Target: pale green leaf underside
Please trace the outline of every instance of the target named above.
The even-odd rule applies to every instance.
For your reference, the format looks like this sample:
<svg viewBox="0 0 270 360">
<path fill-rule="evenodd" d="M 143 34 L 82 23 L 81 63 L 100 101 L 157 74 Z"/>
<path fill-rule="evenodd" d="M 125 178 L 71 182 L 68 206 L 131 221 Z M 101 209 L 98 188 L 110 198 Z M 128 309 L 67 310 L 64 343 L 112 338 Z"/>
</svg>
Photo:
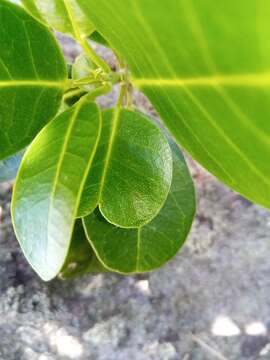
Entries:
<svg viewBox="0 0 270 360">
<path fill-rule="evenodd" d="M 140 227 L 154 218 L 164 204 L 170 188 L 172 176 L 172 157 L 170 147 L 166 138 L 160 129 L 147 117 L 137 112 L 117 108 L 103 112 L 103 123 L 100 141 L 94 161 L 88 177 L 81 201 L 78 217 L 89 215 L 98 205 L 103 215 L 108 221 L 121 227 Z"/>
<path fill-rule="evenodd" d="M 49 280 L 56 276 L 63 266 L 69 247 L 81 195 L 88 172 L 91 165 L 100 134 L 101 126 L 100 112 L 95 104 L 82 99 L 77 105 L 59 115 L 40 132 L 26 152 L 19 170 L 12 198 L 12 214 L 15 233 L 25 255 L 29 262 L 43 280 Z"/>
<path fill-rule="evenodd" d="M 29 12 L 40 20 L 46 23 L 57 31 L 68 34 L 75 38 L 78 37 L 90 35 L 94 31 L 94 27 L 90 20 L 86 17 L 81 9 L 78 5 L 76 0 L 22 0 L 23 4 Z"/>
<path fill-rule="evenodd" d="M 261 0 L 240 1 L 228 0 L 217 3 L 215 0 L 171 0 L 165 1 L 147 0 L 102 0 L 97 3 L 95 0 L 78 0 L 85 12 L 94 23 L 97 29 L 126 60 L 131 70 L 134 84 L 147 95 L 176 139 L 206 168 L 234 189 L 255 202 L 270 207 L 270 76 L 270 54 L 269 31 L 270 2 Z"/>
<path fill-rule="evenodd" d="M 97 273 L 104 272 L 108 271 L 102 265 L 97 258 L 87 238 L 82 224 L 82 220 L 80 219 L 76 221 L 68 254 L 64 265 L 59 275 L 63 279 L 68 279 L 76 277 L 85 275 L 91 273 Z"/>
<path fill-rule="evenodd" d="M 172 258 L 183 244 L 186 238 L 191 226 L 195 210 L 195 198 L 193 184 L 188 171 L 183 157 L 180 151 L 175 144 L 171 144 L 173 155 L 173 178 L 171 188 L 167 199 L 162 209 L 156 217 L 148 224 L 137 229 L 122 229 L 110 224 L 103 218 L 98 210 L 83 219 L 88 238 L 101 263 L 110 270 L 125 273 L 143 272 L 150 271 L 161 266 L 167 261 Z"/>
<path fill-rule="evenodd" d="M 20 150 L 30 143 L 33 138 L 44 125 L 55 116 L 60 105 L 60 101 L 66 85 L 66 68 L 62 54 L 53 36 L 47 28 L 35 20 L 21 8 L 4 0 L 0 0 L 0 116 L 0 159 L 6 158 Z"/>
</svg>

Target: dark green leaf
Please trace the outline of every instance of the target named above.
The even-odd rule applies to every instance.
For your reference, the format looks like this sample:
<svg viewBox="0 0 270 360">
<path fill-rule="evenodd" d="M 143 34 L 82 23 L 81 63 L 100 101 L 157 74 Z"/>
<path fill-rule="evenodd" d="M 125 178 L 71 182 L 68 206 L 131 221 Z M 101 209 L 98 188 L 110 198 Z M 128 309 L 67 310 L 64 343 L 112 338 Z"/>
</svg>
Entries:
<svg viewBox="0 0 270 360">
<path fill-rule="evenodd" d="M 12 204 L 12 214 L 15 232 L 26 257 L 30 263 L 43 280 L 49 280 L 56 276 L 62 268 L 69 249 L 73 229 L 81 195 L 88 172 L 92 162 L 100 134 L 101 126 L 100 112 L 95 104 L 82 99 L 77 105 L 62 113 L 44 128 L 38 135 L 28 149 L 21 164 L 14 189 Z"/>
<path fill-rule="evenodd" d="M 45 124 L 54 117 L 58 110 L 63 92 L 67 84 L 67 75 L 64 60 L 59 48 L 54 38 L 47 28 L 34 19 L 21 8 L 4 0 L 0 0 L 0 114 L 0 159 L 6 158 L 25 147 Z"/>
<path fill-rule="evenodd" d="M 159 214 L 148 224 L 138 229 L 122 229 L 112 225 L 105 220 L 97 210 L 89 216 L 83 219 L 84 224 L 90 243 L 95 250 L 99 259 L 108 269 L 123 273 L 144 272 L 152 270 L 159 267 L 172 258 L 183 244 L 190 229 L 194 214 L 195 208 L 195 200 L 193 184 L 191 179 L 183 157 L 180 151 L 175 144 L 171 144 L 173 152 L 173 177 L 171 189 L 165 204 Z"/>
<path fill-rule="evenodd" d="M 170 188 L 172 176 L 172 157 L 170 147 L 166 138 L 160 129 L 148 118 L 137 112 L 117 108 L 103 112 L 103 124 L 101 137 L 96 156 L 88 177 L 81 201 L 78 217 L 86 215 L 93 211 L 98 204 L 104 217 L 110 222 L 122 227 L 138 227 L 148 222 L 155 217 L 165 202 Z"/>
<path fill-rule="evenodd" d="M 16 176 L 23 154 L 23 151 L 20 152 L 4 160 L 0 161 L 0 182 L 3 182 L 13 180 Z"/>
<path fill-rule="evenodd" d="M 99 32 L 95 31 L 91 34 L 90 40 L 94 41 L 105 46 L 109 46 L 108 42 L 107 41 Z"/>
<path fill-rule="evenodd" d="M 85 12 L 109 42 L 126 60 L 131 70 L 133 84 L 147 95 L 176 139 L 189 151 L 191 155 L 210 171 L 231 187 L 253 201 L 270 208 L 270 120 L 270 48 L 269 43 L 270 21 L 270 2 L 254 0 L 244 1 L 188 0 L 184 1 L 176 0 L 161 1 L 151 0 L 78 0 Z"/>
<path fill-rule="evenodd" d="M 72 237 L 71 243 L 65 263 L 59 275 L 63 279 L 68 279 L 76 277 L 85 275 L 91 273 L 97 273 L 104 272 L 108 271 L 102 265 L 97 258 L 89 242 L 86 237 L 84 229 L 81 220 L 77 220 L 75 224 L 74 231 Z"/>
</svg>

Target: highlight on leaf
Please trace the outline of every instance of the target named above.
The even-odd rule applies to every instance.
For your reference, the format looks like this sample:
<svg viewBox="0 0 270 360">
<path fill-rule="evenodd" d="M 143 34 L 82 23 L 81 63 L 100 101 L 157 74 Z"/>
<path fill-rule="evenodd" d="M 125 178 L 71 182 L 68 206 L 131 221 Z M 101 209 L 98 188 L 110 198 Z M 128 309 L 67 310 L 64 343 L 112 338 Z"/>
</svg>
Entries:
<svg viewBox="0 0 270 360">
<path fill-rule="evenodd" d="M 43 280 L 49 280 L 55 277 L 63 266 L 70 244 L 81 195 L 88 172 L 91 165 L 100 134 L 101 124 L 100 112 L 97 105 L 83 98 L 81 101 L 57 117 L 40 132 L 26 152 L 19 170 L 12 198 L 12 214 L 15 233 L 25 255 L 29 262 Z"/>
<path fill-rule="evenodd" d="M 160 210 L 166 199 L 171 185 L 172 175 L 172 156 L 170 147 L 166 138 L 158 126 L 154 124 L 152 120 L 138 112 L 116 108 L 102 112 L 103 122 L 101 136 L 96 155 L 88 176 L 77 216 L 82 217 L 92 212 L 98 205 L 104 217 L 110 222 L 121 227 L 138 227 L 152 220 Z"/>
</svg>

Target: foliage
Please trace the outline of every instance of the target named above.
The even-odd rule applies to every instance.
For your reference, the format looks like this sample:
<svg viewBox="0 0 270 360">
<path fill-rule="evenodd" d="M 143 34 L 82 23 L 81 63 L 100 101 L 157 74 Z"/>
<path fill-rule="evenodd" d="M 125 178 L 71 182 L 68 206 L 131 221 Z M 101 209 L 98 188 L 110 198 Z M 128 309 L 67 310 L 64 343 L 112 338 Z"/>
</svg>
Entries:
<svg viewBox="0 0 270 360">
<path fill-rule="evenodd" d="M 44 280 L 50 280 L 59 274 L 63 277 L 70 277 L 89 272 L 106 271 L 129 273 L 149 271 L 159 267 L 171 258 L 183 244 L 189 231 L 195 210 L 193 185 L 182 154 L 171 136 L 208 170 L 232 188 L 254 202 L 270 208 L 269 123 L 267 116 L 269 109 L 269 73 L 268 16 L 270 12 L 270 3 L 253 0 L 246 2 L 229 0 L 218 5 L 214 0 L 167 1 L 141 0 L 70 0 L 49 1 L 29 0 L 22 1 L 27 11 L 5 0 L 0 0 L 0 178 L 11 178 L 5 172 L 12 156 L 27 146 L 15 183 L 12 204 L 12 213 L 15 232 L 28 261 Z M 71 79 L 67 76 L 65 60 L 50 28 L 71 36 L 81 45 L 82 53 L 72 66 Z M 133 88 L 138 89 L 146 95 L 158 113 L 169 134 L 152 119 L 135 109 L 132 99 Z M 92 50 L 89 38 L 111 47 L 119 61 L 115 70 L 110 69 L 109 65 Z M 110 92 L 115 83 L 121 86 L 119 98 L 113 109 L 101 110 L 95 101 L 98 96 Z"/>
</svg>

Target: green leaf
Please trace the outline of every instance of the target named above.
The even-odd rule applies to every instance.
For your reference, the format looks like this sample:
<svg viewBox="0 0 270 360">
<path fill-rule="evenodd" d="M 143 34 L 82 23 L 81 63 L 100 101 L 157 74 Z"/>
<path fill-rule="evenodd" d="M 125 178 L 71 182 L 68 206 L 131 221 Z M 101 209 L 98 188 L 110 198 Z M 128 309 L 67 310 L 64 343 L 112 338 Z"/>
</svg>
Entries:
<svg viewBox="0 0 270 360">
<path fill-rule="evenodd" d="M 77 80 L 88 77 L 90 74 L 95 68 L 95 67 L 91 60 L 83 53 L 81 53 L 75 60 L 74 64 L 72 66 L 72 79 Z M 96 87 L 93 83 L 92 85 L 86 85 L 81 87 L 87 91 L 91 91 Z"/>
<path fill-rule="evenodd" d="M 213 0 L 170 0 L 166 1 L 146 0 L 78 0 L 84 11 L 94 23 L 97 29 L 124 58 L 130 67 L 133 84 L 146 94 L 177 141 L 183 145 L 195 159 L 224 182 L 251 200 L 270 208 L 270 123 L 269 119 L 270 107 L 270 57 L 269 30 L 270 2 L 257 0 L 241 1 L 228 0 L 220 2 Z"/>
<path fill-rule="evenodd" d="M 86 17 L 85 17 L 84 13 L 78 5 L 76 0 L 22 0 L 23 5 L 27 8 L 29 12 L 43 22 L 47 22 L 49 26 L 60 32 L 68 34 L 75 38 L 79 38 L 82 36 L 88 36 L 94 31 L 94 27 L 90 20 Z"/>
<path fill-rule="evenodd" d="M 103 112 L 103 124 L 100 142 L 93 164 L 87 179 L 80 206 L 78 217 L 84 216 L 92 212 L 98 204 L 102 214 L 109 222 L 121 227 L 138 227 L 148 222 L 155 217 L 165 202 L 170 188 L 172 176 L 172 157 L 170 147 L 166 138 L 160 129 L 147 117 L 137 112 L 117 108 Z"/>
<path fill-rule="evenodd" d="M 180 151 L 175 144 L 171 143 L 173 154 L 173 179 L 169 195 L 162 209 L 156 217 L 148 224 L 137 229 L 122 229 L 112 225 L 105 220 L 97 210 L 89 216 L 83 219 L 88 238 L 100 261 L 110 270 L 123 273 L 146 272 L 159 267 L 172 258 L 183 244 L 190 229 L 194 215 L 195 209 L 195 198 L 193 184 L 183 157 Z"/>
<path fill-rule="evenodd" d="M 20 152 L 4 160 L 0 161 L 0 182 L 3 182 L 13 180 L 16 176 L 23 154 L 23 151 Z"/>
<path fill-rule="evenodd" d="M 49 280 L 56 276 L 63 266 L 70 244 L 81 195 L 88 172 L 92 162 L 100 134 L 101 126 L 100 112 L 97 106 L 84 98 L 77 105 L 62 113 L 44 128 L 38 135 L 28 149 L 21 164 L 14 189 L 12 201 L 12 217 L 16 235 L 26 257 L 29 262 L 42 279 Z"/>
<path fill-rule="evenodd" d="M 75 224 L 74 231 L 72 237 L 71 243 L 65 263 L 59 275 L 63 279 L 69 279 L 85 275 L 91 273 L 98 273 L 107 271 L 98 260 L 86 236 L 81 220 L 77 220 Z"/>
<path fill-rule="evenodd" d="M 31 15 L 41 22 L 46 24 L 46 22 L 39 11 L 36 5 L 35 0 L 21 0 L 20 2 Z"/>
<path fill-rule="evenodd" d="M 107 41 L 99 32 L 95 31 L 91 34 L 90 39 L 93 41 L 106 47 L 110 46 L 109 45 Z"/>
<path fill-rule="evenodd" d="M 30 16 L 21 8 L 4 0 L 0 0 L 0 100 L 0 159 L 6 158 L 24 148 L 45 124 L 54 117 L 58 110 L 63 93 L 66 87 L 67 75 L 64 60 L 59 48 L 53 36 L 48 29 Z"/>
</svg>

